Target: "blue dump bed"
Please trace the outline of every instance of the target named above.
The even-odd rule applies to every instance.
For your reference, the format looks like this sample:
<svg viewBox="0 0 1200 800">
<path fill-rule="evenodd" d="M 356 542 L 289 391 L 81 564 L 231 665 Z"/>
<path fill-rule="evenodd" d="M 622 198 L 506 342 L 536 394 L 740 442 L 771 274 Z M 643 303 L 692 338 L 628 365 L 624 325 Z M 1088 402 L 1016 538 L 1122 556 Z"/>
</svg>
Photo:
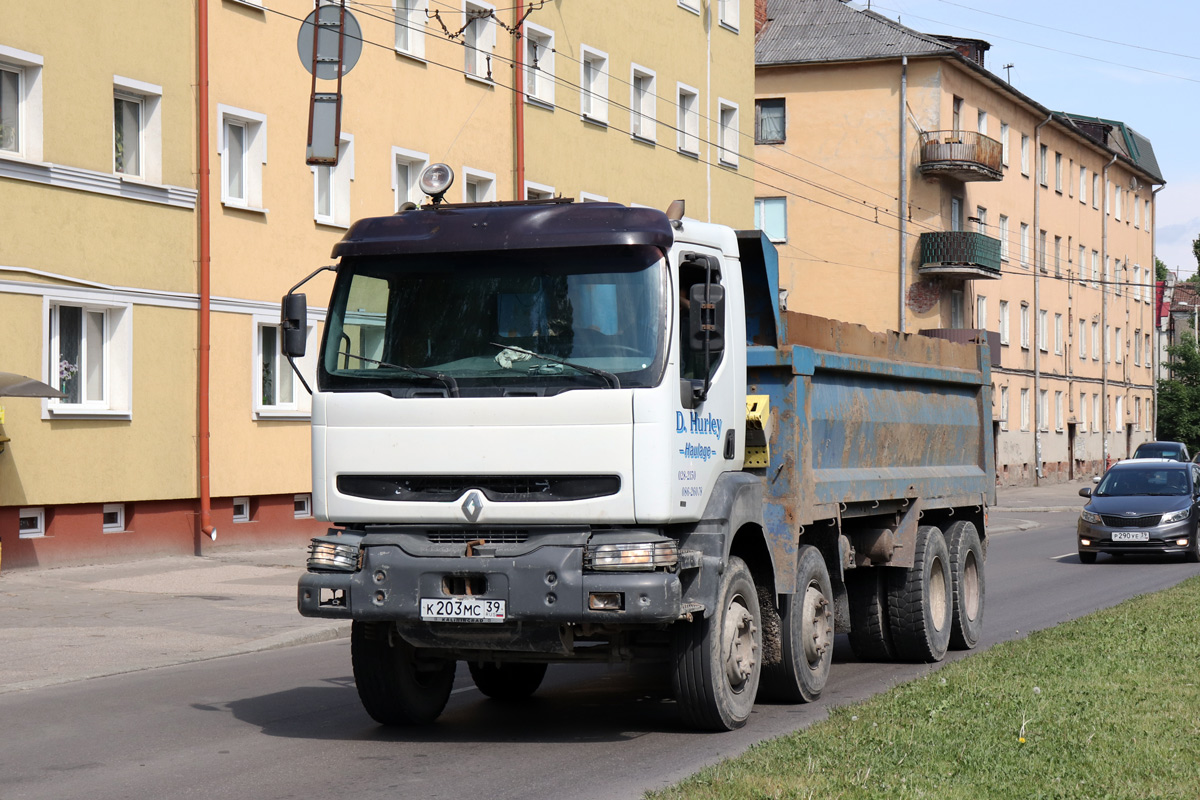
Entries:
<svg viewBox="0 0 1200 800">
<path fill-rule="evenodd" d="M 739 233 L 747 306 L 748 350 L 748 394 L 769 397 L 769 464 L 764 468 L 769 536 L 781 543 L 791 538 L 790 531 L 826 520 L 837 526 L 848 517 L 866 517 L 891 507 L 899 511 L 918 503 L 923 513 L 945 508 L 947 513 L 970 509 L 980 518 L 995 497 L 989 356 L 985 346 L 957 344 L 912 334 L 874 333 L 861 326 L 779 310 L 776 253 L 758 231 Z"/>
</svg>

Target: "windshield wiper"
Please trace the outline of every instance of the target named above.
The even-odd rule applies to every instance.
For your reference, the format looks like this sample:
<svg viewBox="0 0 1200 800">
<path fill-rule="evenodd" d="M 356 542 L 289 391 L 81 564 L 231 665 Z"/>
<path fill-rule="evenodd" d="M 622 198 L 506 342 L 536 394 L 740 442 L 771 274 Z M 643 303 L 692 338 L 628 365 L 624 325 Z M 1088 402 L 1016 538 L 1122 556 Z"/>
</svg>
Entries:
<svg viewBox="0 0 1200 800">
<path fill-rule="evenodd" d="M 552 356 L 543 355 L 533 351 L 513 345 L 508 345 L 490 341 L 491 345 L 502 349 L 506 349 L 525 354 L 531 357 L 573 368 L 581 372 L 594 375 L 603 378 L 613 389 L 620 389 L 619 380 L 615 374 L 596 368 L 579 364 Z"/>
<path fill-rule="evenodd" d="M 456 380 L 451 376 L 444 373 L 403 365 L 394 364 L 357 355 L 343 351 L 339 351 L 339 355 L 341 355 L 385 367 L 402 370 L 423 377 L 441 382 L 447 387 L 452 397 L 460 397 Z"/>
</svg>

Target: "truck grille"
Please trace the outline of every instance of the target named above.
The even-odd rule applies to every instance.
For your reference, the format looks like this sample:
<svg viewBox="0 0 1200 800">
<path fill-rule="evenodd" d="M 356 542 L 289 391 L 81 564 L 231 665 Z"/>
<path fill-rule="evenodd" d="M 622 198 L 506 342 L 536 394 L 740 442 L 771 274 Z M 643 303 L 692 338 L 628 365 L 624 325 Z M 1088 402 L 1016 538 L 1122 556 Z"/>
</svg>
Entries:
<svg viewBox="0 0 1200 800">
<path fill-rule="evenodd" d="M 620 478 L 616 476 L 400 476 L 375 475 L 338 475 L 337 490 L 345 495 L 368 499 L 398 502 L 455 502 L 466 492 L 472 489 L 480 490 L 488 500 L 494 502 L 553 502 L 597 498 L 616 494 L 620 488 Z"/>
<path fill-rule="evenodd" d="M 1157 513 L 1156 515 L 1147 515 L 1135 517 L 1125 517 L 1109 515 L 1101 515 L 1104 524 L 1109 527 L 1116 528 L 1146 528 L 1158 526 L 1162 515 Z"/>
<path fill-rule="evenodd" d="M 426 537 L 431 544 L 466 544 L 470 542 L 482 542 L 486 545 L 503 544 L 523 544 L 528 540 L 529 534 L 527 530 L 473 530 L 437 530 L 427 532 Z"/>
</svg>

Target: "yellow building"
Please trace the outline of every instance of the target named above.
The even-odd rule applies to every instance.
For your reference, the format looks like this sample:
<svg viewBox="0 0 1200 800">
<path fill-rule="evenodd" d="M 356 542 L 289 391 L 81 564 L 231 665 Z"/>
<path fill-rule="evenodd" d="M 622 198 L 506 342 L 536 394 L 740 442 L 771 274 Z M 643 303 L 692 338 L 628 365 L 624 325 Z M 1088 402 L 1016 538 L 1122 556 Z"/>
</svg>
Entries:
<svg viewBox="0 0 1200 800">
<path fill-rule="evenodd" d="M 305 162 L 312 80 L 297 55 L 302 20 L 314 10 L 312 0 L 208 0 L 200 5 L 137 1 L 51 8 L 0 0 L 0 189 L 9 205 L 0 246 L 0 327 L 14 343 L 0 369 L 36 377 L 69 393 L 66 400 L 4 399 L 7 448 L 0 456 L 0 541 L 10 566 L 149 552 L 186 552 L 284 539 L 301 542 L 322 525 L 310 517 L 309 396 L 278 354 L 279 297 L 320 265 L 354 219 L 424 202 L 416 178 L 429 163 L 447 162 L 457 175 L 452 202 L 564 196 L 661 207 L 683 197 L 689 216 L 748 228 L 752 206 L 753 5 L 748 1 L 677 0 L 650 4 L 432 2 L 347 3 L 361 33 L 361 54 L 342 80 L 338 165 L 311 167 Z M 315 346 L 331 281 L 323 275 L 306 286 Z M 113 14 L 142 21 L 105 38 L 95 34 Z M 317 92 L 335 91 L 336 81 L 318 80 Z M 299 362 L 311 384 L 311 357 Z"/>
<path fill-rule="evenodd" d="M 1004 485 L 1090 475 L 1153 436 L 1154 188 L 1164 183 L 1149 142 L 1123 123 L 1051 112 L 984 68 L 987 42 L 924 35 L 885 18 L 832 0 L 759 0 L 764 20 L 756 51 L 756 219 L 780 245 L 782 281 L 790 308 L 860 322 L 870 327 L 960 339 L 991 331 L 997 480 Z"/>
</svg>

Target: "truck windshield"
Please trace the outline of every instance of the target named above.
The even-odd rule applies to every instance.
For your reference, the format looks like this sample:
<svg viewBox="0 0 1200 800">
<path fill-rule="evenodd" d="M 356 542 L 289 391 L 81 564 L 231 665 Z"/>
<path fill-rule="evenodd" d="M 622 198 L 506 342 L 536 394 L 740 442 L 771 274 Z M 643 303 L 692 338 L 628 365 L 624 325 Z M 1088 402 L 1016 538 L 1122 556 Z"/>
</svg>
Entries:
<svg viewBox="0 0 1200 800">
<path fill-rule="evenodd" d="M 652 386 L 660 380 L 665 364 L 667 273 L 661 251 L 651 247 L 618 247 L 575 250 L 445 253 L 343 259 L 328 314 L 318 378 L 322 391 L 387 391 L 396 396 L 425 396 L 444 393 L 462 396 L 554 394 L 573 389 Z"/>
</svg>

